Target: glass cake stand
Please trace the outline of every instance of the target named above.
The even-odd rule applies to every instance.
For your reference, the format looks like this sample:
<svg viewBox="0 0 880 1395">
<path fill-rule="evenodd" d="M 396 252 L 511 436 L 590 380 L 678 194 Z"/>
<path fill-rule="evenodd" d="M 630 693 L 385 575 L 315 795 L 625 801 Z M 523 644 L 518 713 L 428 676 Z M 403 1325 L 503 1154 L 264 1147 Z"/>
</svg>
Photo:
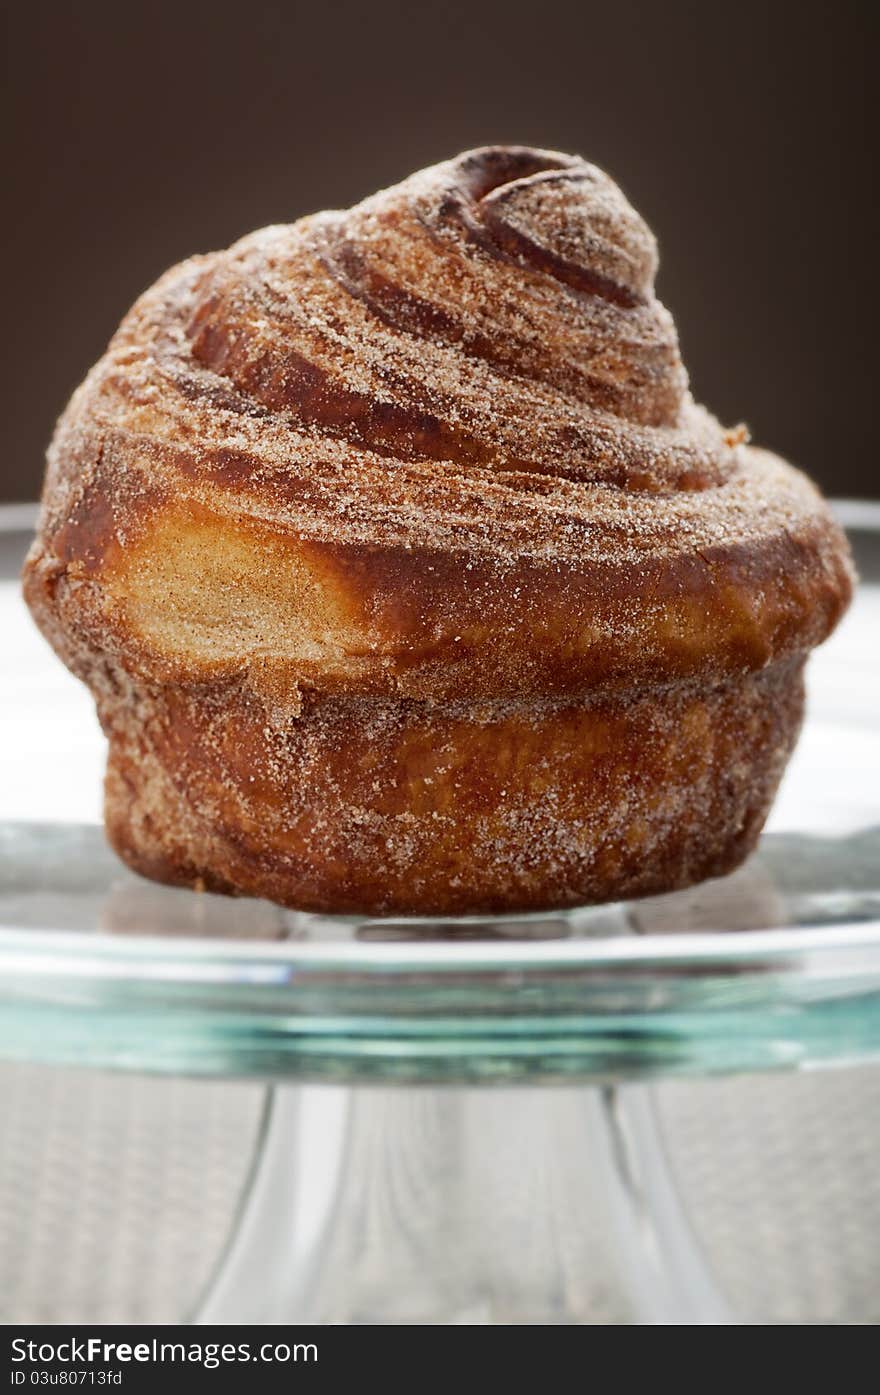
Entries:
<svg viewBox="0 0 880 1395">
<path fill-rule="evenodd" d="M 625 1292 L 629 1316 L 636 1322 L 735 1322 L 706 1267 L 666 1161 L 649 1082 L 661 1076 L 825 1067 L 880 1059 L 880 506 L 840 503 L 863 577 L 854 607 L 836 635 L 811 659 L 807 724 L 757 853 L 734 875 L 681 893 L 628 903 L 542 914 L 426 920 L 320 916 L 156 886 L 127 873 L 104 844 L 99 822 L 103 744 L 88 695 L 53 657 L 27 618 L 15 581 L 33 520 L 30 508 L 0 508 L 0 620 L 9 662 L 0 684 L 0 1057 L 13 1060 L 270 1081 L 265 1119 L 235 1234 L 196 1320 L 215 1322 L 576 1322 L 588 1320 L 585 1277 L 600 1271 Z"/>
</svg>

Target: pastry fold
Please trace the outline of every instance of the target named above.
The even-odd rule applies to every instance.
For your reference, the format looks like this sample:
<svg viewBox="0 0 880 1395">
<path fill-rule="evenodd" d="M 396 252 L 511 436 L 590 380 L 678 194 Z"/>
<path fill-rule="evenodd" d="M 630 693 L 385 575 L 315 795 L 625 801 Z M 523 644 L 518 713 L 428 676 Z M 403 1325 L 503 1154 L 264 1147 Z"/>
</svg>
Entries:
<svg viewBox="0 0 880 1395">
<path fill-rule="evenodd" d="M 653 293 L 657 249 L 648 229 L 607 175 L 577 157 L 517 147 L 486 147 L 429 169 L 353 208 L 255 232 L 227 250 L 176 266 L 139 300 L 61 418 L 51 447 L 39 532 L 25 568 L 26 599 L 50 643 L 93 690 L 110 744 L 106 797 L 107 832 L 122 857 L 145 874 L 327 911 L 441 913 L 553 906 L 664 890 L 728 870 L 754 845 L 799 728 L 804 658 L 832 629 L 851 596 L 852 572 L 845 540 L 816 490 L 800 472 L 722 427 L 690 397 L 672 320 Z"/>
</svg>

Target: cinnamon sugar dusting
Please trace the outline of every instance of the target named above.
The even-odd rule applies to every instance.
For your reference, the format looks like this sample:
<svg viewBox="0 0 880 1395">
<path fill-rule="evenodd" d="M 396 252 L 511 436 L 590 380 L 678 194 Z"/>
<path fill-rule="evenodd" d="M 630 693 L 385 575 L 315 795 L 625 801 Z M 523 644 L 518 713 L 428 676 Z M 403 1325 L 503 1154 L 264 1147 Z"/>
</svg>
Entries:
<svg viewBox="0 0 880 1395">
<path fill-rule="evenodd" d="M 343 214 L 325 214 L 251 234 L 228 251 L 192 260 L 170 272 L 138 302 L 66 414 L 50 457 L 57 488 L 75 488 L 102 443 L 112 443 L 115 473 L 163 487 L 239 517 L 247 513 L 309 537 L 563 561 L 625 550 L 634 560 L 811 527 L 817 504 L 809 486 L 783 464 L 745 452 L 741 431 L 726 432 L 690 399 L 672 320 L 653 294 L 655 239 L 609 178 L 582 160 L 546 152 L 511 152 L 505 163 L 532 171 L 508 182 L 499 152 L 481 152 L 426 170 Z M 481 195 L 475 169 L 497 181 Z"/>
<path fill-rule="evenodd" d="M 64 660 L 92 686 L 111 746 L 106 814 L 113 845 L 146 875 L 328 909 L 466 910 L 561 904 L 683 885 L 734 866 L 756 839 L 798 727 L 804 654 L 831 630 L 848 599 L 852 579 L 845 542 L 813 485 L 786 463 L 748 445 L 745 427 L 724 428 L 690 397 L 672 318 L 653 294 L 658 252 L 651 232 L 607 175 L 581 159 L 553 152 L 492 146 L 423 171 L 352 208 L 257 231 L 227 250 L 175 266 L 138 301 L 62 416 L 51 447 L 39 534 L 26 569 L 26 595 L 39 623 Z"/>
</svg>

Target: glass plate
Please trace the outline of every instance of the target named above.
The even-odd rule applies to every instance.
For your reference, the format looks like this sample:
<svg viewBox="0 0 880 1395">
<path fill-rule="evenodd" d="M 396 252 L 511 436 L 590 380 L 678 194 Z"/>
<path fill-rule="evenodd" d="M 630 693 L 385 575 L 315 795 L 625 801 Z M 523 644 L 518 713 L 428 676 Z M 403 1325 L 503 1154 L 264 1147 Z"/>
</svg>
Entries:
<svg viewBox="0 0 880 1395">
<path fill-rule="evenodd" d="M 105 846 L 99 823 L 103 742 L 87 692 L 55 660 L 26 615 L 16 580 L 33 514 L 18 507 L 0 509 L 0 620 L 8 662 L 0 683 L 0 1055 L 9 1058 L 191 1073 L 329 1080 L 511 1081 L 537 1078 L 602 1080 L 855 1062 L 880 1057 L 880 666 L 876 650 L 880 615 L 880 506 L 840 504 L 864 577 L 855 604 L 835 636 L 810 661 L 808 720 L 758 851 L 738 873 L 691 890 L 635 902 L 541 914 L 425 920 L 329 917 L 285 911 L 265 902 L 234 900 L 156 886 L 128 873 Z"/>
</svg>

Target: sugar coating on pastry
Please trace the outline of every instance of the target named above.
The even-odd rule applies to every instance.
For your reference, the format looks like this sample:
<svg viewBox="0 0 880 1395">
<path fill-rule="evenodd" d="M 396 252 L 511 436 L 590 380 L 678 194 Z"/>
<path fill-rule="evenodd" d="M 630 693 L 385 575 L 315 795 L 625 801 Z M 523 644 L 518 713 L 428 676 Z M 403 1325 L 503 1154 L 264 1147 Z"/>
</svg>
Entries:
<svg viewBox="0 0 880 1395">
<path fill-rule="evenodd" d="M 650 230 L 605 173 L 575 156 L 518 147 L 488 147 L 425 170 L 352 208 L 254 232 L 227 250 L 175 266 L 138 301 L 60 419 L 50 450 L 39 531 L 25 568 L 25 593 L 38 624 L 66 663 L 92 687 L 109 744 L 105 821 L 114 847 L 145 875 L 329 911 L 443 913 L 556 906 L 667 890 L 731 869 L 754 846 L 799 728 L 805 656 L 833 629 L 852 592 L 847 543 L 812 483 L 692 402 L 671 317 L 654 295 L 657 249 Z"/>
</svg>

